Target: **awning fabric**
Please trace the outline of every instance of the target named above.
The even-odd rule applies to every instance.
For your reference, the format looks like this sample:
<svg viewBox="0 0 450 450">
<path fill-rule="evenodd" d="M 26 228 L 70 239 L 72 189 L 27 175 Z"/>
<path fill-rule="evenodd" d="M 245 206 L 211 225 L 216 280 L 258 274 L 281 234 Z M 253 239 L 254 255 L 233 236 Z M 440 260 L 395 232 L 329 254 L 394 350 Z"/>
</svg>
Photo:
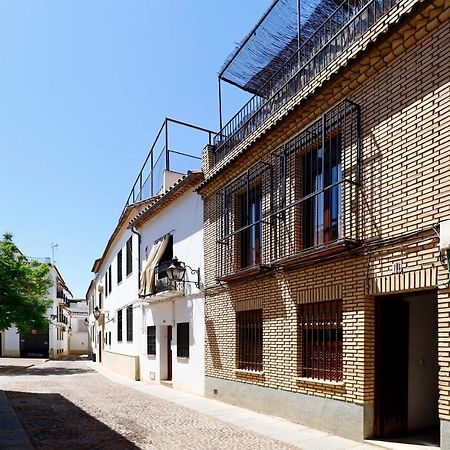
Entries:
<svg viewBox="0 0 450 450">
<path fill-rule="evenodd" d="M 155 274 L 154 272 L 156 267 L 160 261 L 169 241 L 169 234 L 167 234 L 161 239 L 154 243 L 146 261 L 143 269 L 141 275 L 141 286 L 139 294 L 142 297 L 148 296 L 156 293 L 155 286 Z"/>
</svg>

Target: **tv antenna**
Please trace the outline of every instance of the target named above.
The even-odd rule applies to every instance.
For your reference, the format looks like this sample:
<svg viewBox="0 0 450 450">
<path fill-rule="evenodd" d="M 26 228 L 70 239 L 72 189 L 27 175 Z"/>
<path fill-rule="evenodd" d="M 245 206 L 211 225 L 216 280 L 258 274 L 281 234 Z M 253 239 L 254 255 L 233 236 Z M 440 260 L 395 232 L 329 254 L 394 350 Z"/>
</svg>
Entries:
<svg viewBox="0 0 450 450">
<path fill-rule="evenodd" d="M 52 242 L 51 244 L 52 252 L 52 264 L 55 264 L 55 249 L 57 249 L 58 248 L 58 244 L 56 244 Z"/>
</svg>

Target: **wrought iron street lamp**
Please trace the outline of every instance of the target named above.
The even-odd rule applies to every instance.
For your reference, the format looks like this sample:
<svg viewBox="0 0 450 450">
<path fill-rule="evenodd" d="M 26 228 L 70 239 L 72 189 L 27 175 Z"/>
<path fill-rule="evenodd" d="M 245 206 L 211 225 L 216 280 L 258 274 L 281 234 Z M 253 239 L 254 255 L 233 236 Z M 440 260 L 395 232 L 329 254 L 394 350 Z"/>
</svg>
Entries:
<svg viewBox="0 0 450 450">
<path fill-rule="evenodd" d="M 179 261 L 177 257 L 174 257 L 171 262 L 170 266 L 166 270 L 169 281 L 173 281 L 187 283 L 193 283 L 200 290 L 200 267 L 196 270 L 187 265 L 183 262 Z M 184 280 L 187 267 L 190 270 L 191 274 L 197 276 L 197 281 Z"/>
</svg>

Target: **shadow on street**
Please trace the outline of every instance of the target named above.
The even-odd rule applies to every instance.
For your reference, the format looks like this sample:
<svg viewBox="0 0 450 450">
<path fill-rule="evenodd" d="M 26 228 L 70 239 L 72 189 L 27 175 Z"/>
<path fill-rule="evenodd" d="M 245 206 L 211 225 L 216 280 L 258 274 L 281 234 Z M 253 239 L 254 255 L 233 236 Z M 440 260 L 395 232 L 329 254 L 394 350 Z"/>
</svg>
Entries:
<svg viewBox="0 0 450 450">
<path fill-rule="evenodd" d="M 134 444 L 60 395 L 51 393 L 32 393 L 12 391 L 5 391 L 11 405 L 15 410 L 17 415 L 30 439 L 33 446 L 39 450 L 63 449 L 67 450 L 74 449 L 106 449 L 110 450 L 117 449 L 139 449 Z"/>
</svg>

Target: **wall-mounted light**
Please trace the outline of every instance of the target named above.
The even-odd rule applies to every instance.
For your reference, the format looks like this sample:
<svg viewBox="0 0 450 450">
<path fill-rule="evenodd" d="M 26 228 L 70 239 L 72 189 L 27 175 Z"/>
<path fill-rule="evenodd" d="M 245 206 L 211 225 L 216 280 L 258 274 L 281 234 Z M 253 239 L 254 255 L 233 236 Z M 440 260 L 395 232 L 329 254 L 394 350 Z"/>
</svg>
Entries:
<svg viewBox="0 0 450 450">
<path fill-rule="evenodd" d="M 174 257 L 171 262 L 170 266 L 166 270 L 167 275 L 170 281 L 173 281 L 187 283 L 193 283 L 200 290 L 200 267 L 196 270 L 187 265 L 183 262 L 179 261 L 177 257 Z M 197 281 L 184 280 L 187 267 L 190 270 L 192 275 L 197 275 Z"/>
</svg>

